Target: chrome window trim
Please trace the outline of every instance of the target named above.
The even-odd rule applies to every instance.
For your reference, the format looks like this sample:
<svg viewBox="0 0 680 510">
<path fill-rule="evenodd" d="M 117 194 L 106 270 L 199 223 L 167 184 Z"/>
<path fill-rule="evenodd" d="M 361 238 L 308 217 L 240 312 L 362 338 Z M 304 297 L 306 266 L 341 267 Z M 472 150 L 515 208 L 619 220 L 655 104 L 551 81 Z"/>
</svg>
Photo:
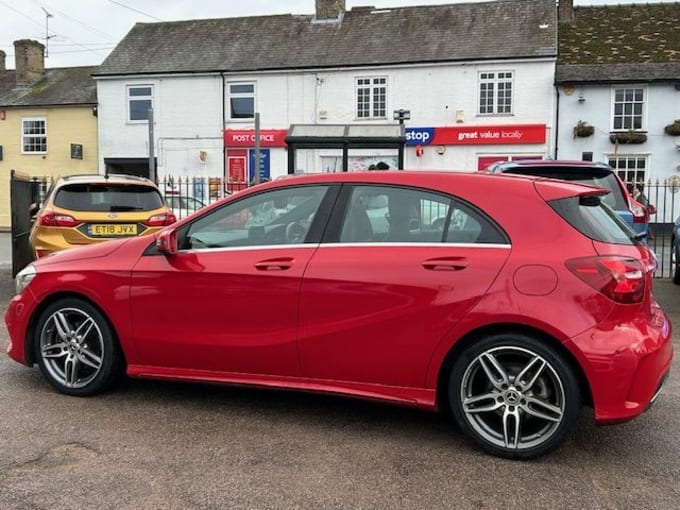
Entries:
<svg viewBox="0 0 680 510">
<path fill-rule="evenodd" d="M 433 242 L 422 243 L 400 242 L 365 242 L 363 243 L 324 243 L 319 247 L 363 247 L 367 246 L 374 247 L 414 247 L 447 248 L 457 247 L 462 248 L 483 248 L 506 249 L 513 247 L 509 244 L 481 243 L 455 243 Z"/>
<path fill-rule="evenodd" d="M 510 249 L 513 247 L 509 244 L 475 243 L 402 243 L 396 242 L 392 243 L 370 242 L 364 243 L 314 243 L 292 244 L 236 246 L 232 247 L 207 248 L 179 250 L 177 254 L 188 253 L 199 253 L 222 252 L 265 250 L 298 249 L 305 248 L 332 248 L 381 247 L 392 248 L 396 247 L 439 248 L 471 248 L 494 249 Z"/>
</svg>

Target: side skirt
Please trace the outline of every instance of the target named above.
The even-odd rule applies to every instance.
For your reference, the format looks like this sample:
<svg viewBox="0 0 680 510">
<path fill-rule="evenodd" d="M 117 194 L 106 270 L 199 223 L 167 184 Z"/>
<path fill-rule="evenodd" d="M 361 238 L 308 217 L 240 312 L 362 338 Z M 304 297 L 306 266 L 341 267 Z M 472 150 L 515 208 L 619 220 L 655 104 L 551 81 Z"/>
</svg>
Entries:
<svg viewBox="0 0 680 510">
<path fill-rule="evenodd" d="M 232 373 L 138 365 L 129 365 L 127 369 L 128 376 L 138 378 L 223 384 L 320 393 L 327 393 L 362 399 L 374 400 L 431 411 L 436 411 L 436 391 L 432 389 L 403 387 L 345 381 L 311 379 L 305 378 L 274 376 L 255 374 Z"/>
</svg>

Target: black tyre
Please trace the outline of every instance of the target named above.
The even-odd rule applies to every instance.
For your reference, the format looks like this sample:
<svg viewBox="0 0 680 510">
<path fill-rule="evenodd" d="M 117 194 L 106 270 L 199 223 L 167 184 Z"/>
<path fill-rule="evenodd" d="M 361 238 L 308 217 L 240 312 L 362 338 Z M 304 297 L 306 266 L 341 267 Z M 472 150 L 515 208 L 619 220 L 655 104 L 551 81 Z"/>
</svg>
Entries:
<svg viewBox="0 0 680 510">
<path fill-rule="evenodd" d="M 674 246 L 673 250 L 674 250 L 673 266 L 674 270 L 673 279 L 673 283 L 680 286 L 680 250 Z M 672 247 L 675 243 L 673 242 Z"/>
<path fill-rule="evenodd" d="M 518 334 L 497 334 L 477 341 L 460 354 L 453 364 L 449 378 L 448 393 L 452 413 L 460 428 L 466 432 L 486 451 L 498 456 L 514 459 L 530 459 L 544 455 L 558 446 L 573 427 L 581 407 L 581 397 L 578 383 L 569 365 L 545 343 L 529 336 Z"/>
<path fill-rule="evenodd" d="M 33 342 L 36 360 L 44 377 L 59 391 L 65 394 L 77 396 L 88 396 L 102 392 L 109 388 L 118 380 L 124 366 L 122 353 L 111 327 L 100 311 L 86 301 L 74 298 L 57 300 L 45 309 L 38 321 Z"/>
</svg>

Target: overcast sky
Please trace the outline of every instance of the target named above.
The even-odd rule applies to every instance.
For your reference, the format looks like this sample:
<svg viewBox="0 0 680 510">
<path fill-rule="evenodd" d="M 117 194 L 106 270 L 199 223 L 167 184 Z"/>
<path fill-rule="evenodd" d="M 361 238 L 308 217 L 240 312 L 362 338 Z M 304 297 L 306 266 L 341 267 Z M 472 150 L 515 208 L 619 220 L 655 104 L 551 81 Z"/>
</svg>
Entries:
<svg viewBox="0 0 680 510">
<path fill-rule="evenodd" d="M 46 67 L 57 67 L 91 65 L 99 65 L 135 23 L 179 20 L 290 13 L 303 14 L 313 14 L 315 1 L 310 0 L 83 0 L 0 0 L 0 49 L 6 52 L 6 68 L 14 68 L 14 52 L 13 41 L 21 39 L 31 39 L 38 40 L 45 44 L 46 35 L 49 35 Z M 346 9 L 360 5 L 371 5 L 377 7 L 397 7 L 415 5 L 457 3 L 462 0 L 346 0 Z M 575 0 L 575 5 L 596 5 L 622 3 L 618 0 Z M 49 32 L 45 29 L 48 20 Z"/>
</svg>

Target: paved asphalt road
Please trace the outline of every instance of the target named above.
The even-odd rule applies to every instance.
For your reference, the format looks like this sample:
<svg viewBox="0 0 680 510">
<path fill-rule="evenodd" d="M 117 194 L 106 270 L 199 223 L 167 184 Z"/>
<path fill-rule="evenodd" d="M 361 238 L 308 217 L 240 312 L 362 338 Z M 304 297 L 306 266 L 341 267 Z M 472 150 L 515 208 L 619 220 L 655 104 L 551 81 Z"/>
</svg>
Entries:
<svg viewBox="0 0 680 510">
<path fill-rule="evenodd" d="M 572 437 L 555 453 L 534 463 L 505 461 L 480 453 L 444 418 L 434 414 L 326 396 L 234 388 L 128 380 L 116 391 L 95 398 L 72 398 L 55 393 L 40 377 L 37 369 L 26 369 L 0 354 L 0 510 L 76 509 L 157 510 L 302 508 L 307 509 L 680 509 L 680 386 L 676 369 L 655 408 L 631 423 L 610 427 L 594 427 L 591 411 L 584 411 Z M 656 281 L 657 295 L 680 328 L 680 289 L 667 281 Z M 0 312 L 4 312 L 12 293 L 12 282 L 7 269 L 0 271 Z M 0 346 L 8 341 L 3 327 Z M 678 333 L 673 335 L 678 350 Z"/>
<path fill-rule="evenodd" d="M 5 269 L 11 269 L 12 254 L 11 251 L 11 234 L 7 232 L 0 232 L 0 270 Z"/>
</svg>

